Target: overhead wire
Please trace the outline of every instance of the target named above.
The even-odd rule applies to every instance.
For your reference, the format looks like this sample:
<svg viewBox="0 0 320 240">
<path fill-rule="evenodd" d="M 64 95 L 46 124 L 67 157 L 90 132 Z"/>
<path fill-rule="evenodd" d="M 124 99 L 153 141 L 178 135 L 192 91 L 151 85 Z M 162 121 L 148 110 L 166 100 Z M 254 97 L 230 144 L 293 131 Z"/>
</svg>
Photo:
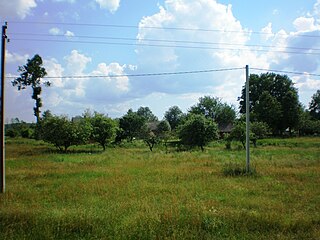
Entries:
<svg viewBox="0 0 320 240">
<path fill-rule="evenodd" d="M 179 75 L 192 74 L 209 73 L 216 72 L 235 71 L 244 69 L 244 67 L 237 67 L 235 68 L 226 68 L 216 69 L 198 70 L 188 71 L 168 72 L 148 73 L 129 74 L 109 75 L 93 75 L 65 76 L 48 76 L 42 77 L 45 79 L 75 79 L 96 78 L 111 78 L 132 77 L 139 77 L 160 76 Z M 14 76 L 10 75 L 12 76 L 7 76 L 7 78 L 16 78 L 20 76 Z"/>
<path fill-rule="evenodd" d="M 319 53 L 315 52 L 301 52 L 293 51 L 271 50 L 264 49 L 236 48 L 218 47 L 200 46 L 178 45 L 168 45 L 160 44 L 138 43 L 131 43 L 109 42 L 99 42 L 95 41 L 63 40 L 44 39 L 26 38 L 10 38 L 10 41 L 28 41 L 45 42 L 66 43 L 70 43 L 91 44 L 114 45 L 127 46 L 139 46 L 154 47 L 175 48 L 193 49 L 212 50 L 221 50 L 242 51 L 248 51 L 265 52 L 293 54 L 310 55 L 320 55 L 320 51 Z"/>
<path fill-rule="evenodd" d="M 17 35 L 18 36 L 28 36 L 49 37 L 53 38 L 62 37 L 66 37 L 72 39 L 84 38 L 87 39 L 103 39 L 112 40 L 135 41 L 157 42 L 172 43 L 181 43 L 190 44 L 213 45 L 218 45 L 235 46 L 250 47 L 269 48 L 288 49 L 297 50 L 320 51 L 320 48 L 313 48 L 297 47 L 283 46 L 269 45 L 249 44 L 229 43 L 221 42 L 199 41 L 177 40 L 160 39 L 148 38 L 136 39 L 138 38 L 121 37 L 99 36 L 77 35 L 72 36 L 68 36 L 65 34 L 52 34 L 30 33 L 12 32 L 7 35 L 13 36 Z"/>
<path fill-rule="evenodd" d="M 183 27 L 166 27 L 148 26 L 138 25 L 140 26 L 132 25 L 108 24 L 86 23 L 79 23 L 63 22 L 65 23 L 59 22 L 50 22 L 30 21 L 10 21 L 9 23 L 19 24 L 50 25 L 55 25 L 76 26 L 101 27 L 116 28 L 127 28 L 142 29 L 140 28 L 149 29 L 165 30 L 184 31 L 193 31 L 206 32 L 239 33 L 251 34 L 264 35 L 271 35 L 274 33 L 269 33 L 258 31 L 253 31 L 245 30 L 239 31 L 239 30 L 217 29 L 193 28 Z M 298 34 L 294 36 L 303 37 L 316 38 L 320 38 L 320 35 Z M 278 35 L 287 35 L 283 33 L 282 33 L 278 33 Z"/>
</svg>

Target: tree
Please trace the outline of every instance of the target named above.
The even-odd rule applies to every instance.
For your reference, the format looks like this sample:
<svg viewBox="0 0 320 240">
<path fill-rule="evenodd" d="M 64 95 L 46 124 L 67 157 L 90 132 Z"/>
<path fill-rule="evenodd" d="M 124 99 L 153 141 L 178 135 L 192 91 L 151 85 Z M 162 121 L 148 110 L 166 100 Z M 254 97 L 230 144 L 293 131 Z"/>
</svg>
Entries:
<svg viewBox="0 0 320 240">
<path fill-rule="evenodd" d="M 137 115 L 141 117 L 146 121 L 144 122 L 151 122 L 158 121 L 158 119 L 152 112 L 149 107 L 140 107 L 137 111 Z"/>
<path fill-rule="evenodd" d="M 128 141 L 132 141 L 135 137 L 138 137 L 145 123 L 145 118 L 132 111 L 132 109 L 129 109 L 127 113 L 122 117 L 119 120 L 119 126 L 122 130 L 123 131 L 118 131 L 118 133 L 121 133 L 121 139 L 126 138 L 130 140 Z"/>
<path fill-rule="evenodd" d="M 316 119 L 320 120 L 320 90 L 316 90 L 318 91 L 312 96 L 311 101 L 309 105 L 309 107 L 310 115 L 315 119 Z"/>
<path fill-rule="evenodd" d="M 183 120 L 184 115 L 180 108 L 177 106 L 171 106 L 168 111 L 166 111 L 164 115 L 164 119 L 170 124 L 171 130 L 175 130 L 181 122 L 182 118 Z"/>
<path fill-rule="evenodd" d="M 93 116 L 90 121 L 92 125 L 92 139 L 97 142 L 102 146 L 103 150 L 105 150 L 106 146 L 107 143 L 111 141 L 114 137 L 116 132 L 116 122 L 110 118 L 107 117 L 102 114 L 95 112 Z"/>
<path fill-rule="evenodd" d="M 241 142 L 244 149 L 245 149 L 246 135 L 246 126 L 245 122 L 240 121 L 236 123 L 231 132 L 229 136 L 229 140 L 234 140 L 239 141 Z"/>
<path fill-rule="evenodd" d="M 290 130 L 298 127 L 299 121 L 298 122 L 300 104 L 298 98 L 298 93 L 292 81 L 288 76 L 271 73 L 264 73 L 260 75 L 252 74 L 251 73 L 249 81 L 250 101 L 250 106 L 249 106 L 251 115 L 254 121 L 259 121 L 266 122 L 272 129 L 274 134 L 281 134 L 288 128 Z M 243 86 L 240 104 L 240 113 L 245 113 L 245 105 L 246 101 L 245 97 L 246 87 Z"/>
<path fill-rule="evenodd" d="M 225 125 L 231 123 L 235 120 L 236 114 L 234 108 L 225 103 L 221 103 L 220 99 L 209 96 L 205 96 L 200 98 L 199 99 L 199 103 L 198 103 L 190 108 L 189 113 L 197 114 L 201 114 L 205 116 L 206 118 L 214 120 L 219 126 Z"/>
<path fill-rule="evenodd" d="M 269 127 L 266 123 L 262 122 L 252 122 L 250 125 L 250 132 L 251 130 L 250 138 L 254 145 L 255 148 L 257 145 L 257 141 L 264 138 L 268 135 L 270 131 L 269 132 Z"/>
<path fill-rule="evenodd" d="M 28 59 L 26 65 L 20 66 L 19 65 L 18 72 L 20 72 L 20 77 L 19 77 L 13 81 L 12 82 L 13 86 L 17 86 L 18 90 L 20 90 L 24 89 L 30 85 L 33 91 L 32 97 L 35 101 L 34 114 L 36 118 L 36 122 L 39 123 L 40 119 L 40 109 L 42 106 L 42 104 L 40 96 L 42 88 L 41 87 L 42 85 L 49 86 L 52 84 L 48 81 L 42 82 L 41 79 L 47 75 L 47 73 L 44 67 L 42 67 L 43 62 L 41 57 L 40 56 L 36 54 L 32 59 Z"/>
<path fill-rule="evenodd" d="M 209 119 L 205 118 L 205 116 L 197 114 L 190 114 L 187 119 L 185 123 L 179 126 L 179 130 L 178 133 L 182 143 L 185 145 L 192 147 L 196 146 L 200 147 L 203 152 L 205 146 L 211 141 L 218 138 L 218 128 L 216 123 L 214 123 L 212 119 Z"/>
<path fill-rule="evenodd" d="M 65 116 L 56 116 L 50 115 L 47 117 L 42 119 L 41 124 L 41 128 L 42 138 L 45 142 L 49 142 L 55 146 L 61 151 L 67 152 L 67 150 L 70 146 L 75 145 L 82 144 L 87 142 L 91 134 L 91 129 L 92 131 L 91 125 L 87 122 L 83 120 L 75 121 L 71 121 Z"/>
</svg>

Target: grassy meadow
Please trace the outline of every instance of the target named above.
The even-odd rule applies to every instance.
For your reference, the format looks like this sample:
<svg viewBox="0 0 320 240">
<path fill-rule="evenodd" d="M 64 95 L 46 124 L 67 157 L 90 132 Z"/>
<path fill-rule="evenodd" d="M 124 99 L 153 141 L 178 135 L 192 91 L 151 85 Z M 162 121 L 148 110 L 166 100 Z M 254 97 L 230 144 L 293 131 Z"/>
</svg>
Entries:
<svg viewBox="0 0 320 240">
<path fill-rule="evenodd" d="M 294 138 L 290 139 L 268 139 L 259 142 L 258 148 L 251 148 L 251 161 L 257 173 L 251 176 L 225 176 L 222 170 L 245 164 L 245 151 L 237 144 L 233 144 L 233 150 L 226 150 L 224 143 L 213 143 L 202 152 L 197 150 L 189 151 L 176 151 L 170 148 L 168 153 L 163 149 L 155 148 L 154 152 L 150 152 L 146 146 L 139 143 L 108 148 L 104 153 L 96 146 L 75 147 L 65 154 L 59 153 L 52 147 L 46 143 L 22 139 L 7 139 L 6 148 L 6 192 L 0 195 L 0 239 L 269 239 L 320 239 L 320 138 Z"/>
</svg>

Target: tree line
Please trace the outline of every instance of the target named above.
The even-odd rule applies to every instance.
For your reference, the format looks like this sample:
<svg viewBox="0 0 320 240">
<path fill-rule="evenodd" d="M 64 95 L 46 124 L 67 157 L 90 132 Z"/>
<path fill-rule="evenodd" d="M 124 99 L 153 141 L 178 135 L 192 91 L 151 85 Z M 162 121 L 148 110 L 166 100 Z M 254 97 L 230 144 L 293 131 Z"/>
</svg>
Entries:
<svg viewBox="0 0 320 240">
<path fill-rule="evenodd" d="M 40 95 L 42 85 L 50 86 L 50 82 L 42 82 L 42 78 L 46 75 L 46 71 L 42 66 L 42 58 L 36 54 L 32 59 L 28 60 L 26 65 L 19 67 L 20 76 L 11 83 L 20 90 L 31 87 L 33 91 L 32 97 L 35 101 L 34 113 L 37 121 L 34 127 L 22 123 L 16 122 L 8 125 L 6 134 L 10 136 L 21 135 L 24 128 L 24 136 L 31 136 L 53 144 L 62 151 L 66 151 L 70 146 L 92 142 L 99 143 L 104 150 L 109 143 L 120 143 L 124 141 L 132 142 L 137 139 L 143 140 L 152 152 L 155 145 L 161 143 L 167 146 L 168 141 L 174 139 L 186 147 L 198 147 L 202 149 L 211 141 L 221 138 L 226 139 L 226 147 L 230 149 L 232 140 L 240 141 L 245 148 L 245 123 L 244 119 L 245 109 L 245 86 L 243 86 L 239 104 L 239 115 L 235 107 L 223 102 L 218 98 L 211 96 L 200 97 L 198 103 L 188 109 L 187 113 L 183 113 L 178 106 L 172 106 L 165 112 L 162 121 L 154 115 L 149 107 L 141 107 L 136 111 L 130 109 L 121 118 L 113 119 L 102 113 L 86 111 L 80 116 L 71 118 L 53 115 L 50 111 L 46 111 L 41 115 L 40 107 L 42 106 Z M 289 76 L 272 73 L 263 73 L 259 75 L 251 74 L 249 80 L 250 102 L 250 115 L 251 125 L 250 138 L 255 146 L 258 140 L 269 135 L 275 136 L 292 135 L 307 135 L 320 134 L 320 89 L 312 96 L 308 109 L 299 102 L 298 92 Z M 22 129 L 19 134 L 18 125 Z"/>
</svg>

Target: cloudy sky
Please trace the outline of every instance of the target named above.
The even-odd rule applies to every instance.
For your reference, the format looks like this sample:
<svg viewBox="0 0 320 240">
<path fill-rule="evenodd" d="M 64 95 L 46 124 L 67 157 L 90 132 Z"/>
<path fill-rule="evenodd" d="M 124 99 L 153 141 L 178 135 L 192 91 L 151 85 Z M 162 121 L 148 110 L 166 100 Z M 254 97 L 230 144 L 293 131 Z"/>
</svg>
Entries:
<svg viewBox="0 0 320 240">
<path fill-rule="evenodd" d="M 42 98 L 44 105 L 42 110 L 50 109 L 54 114 L 80 115 L 88 108 L 107 114 L 112 117 L 120 117 L 130 108 L 136 109 L 141 106 L 148 106 L 160 119 L 170 106 L 177 105 L 184 111 L 197 102 L 198 98 L 205 95 L 212 95 L 238 107 L 237 99 L 245 80 L 245 65 L 249 65 L 252 73 L 262 73 L 268 69 L 304 73 L 303 75 L 288 74 L 298 89 L 301 102 L 307 106 L 311 97 L 320 87 L 320 77 L 314 75 L 320 74 L 320 0 L 262 0 L 258 1 L 246 0 L 111 0 L 0 0 L 0 23 L 8 22 L 7 34 L 10 39 L 6 53 L 6 120 L 16 117 L 29 122 L 35 121 L 30 89 L 19 92 L 11 86 L 11 79 L 17 75 L 18 66 L 25 64 L 27 59 L 39 53 L 53 85 L 49 88 L 43 88 Z M 208 73 L 141 76 L 131 76 L 149 73 L 174 73 L 203 70 L 215 70 Z M 81 78 L 70 78 L 70 76 L 81 76 Z M 228 71 L 214 71 L 232 69 Z"/>
</svg>

